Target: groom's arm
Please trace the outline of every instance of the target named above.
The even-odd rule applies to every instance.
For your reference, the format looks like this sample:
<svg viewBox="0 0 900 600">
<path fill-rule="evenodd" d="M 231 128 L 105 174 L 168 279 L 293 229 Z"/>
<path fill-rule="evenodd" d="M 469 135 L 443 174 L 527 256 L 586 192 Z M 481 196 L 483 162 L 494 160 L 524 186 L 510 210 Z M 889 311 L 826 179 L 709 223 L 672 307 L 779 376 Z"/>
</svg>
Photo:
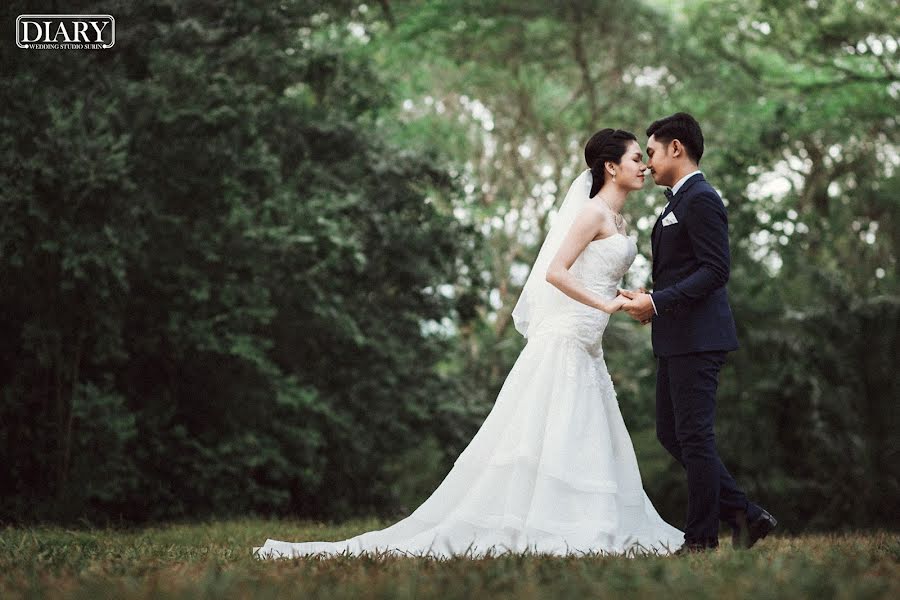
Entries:
<svg viewBox="0 0 900 600">
<path fill-rule="evenodd" d="M 705 297 L 728 282 L 730 271 L 730 255 L 728 237 L 727 215 L 721 200 L 713 194 L 705 193 L 692 199 L 684 220 L 687 234 L 699 263 L 699 267 L 689 276 L 664 290 L 653 292 L 651 299 L 657 314 L 668 312 L 680 304 L 696 301 Z"/>
</svg>

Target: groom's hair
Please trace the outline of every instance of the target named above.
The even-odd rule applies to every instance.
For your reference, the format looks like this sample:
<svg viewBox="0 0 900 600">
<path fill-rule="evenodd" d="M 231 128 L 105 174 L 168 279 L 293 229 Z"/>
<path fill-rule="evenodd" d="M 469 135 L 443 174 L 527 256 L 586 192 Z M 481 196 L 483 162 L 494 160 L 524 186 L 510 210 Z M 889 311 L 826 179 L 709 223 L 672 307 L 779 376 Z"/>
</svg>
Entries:
<svg viewBox="0 0 900 600">
<path fill-rule="evenodd" d="M 699 165 L 704 149 L 704 141 L 700 125 L 692 115 L 684 112 L 680 112 L 653 122 L 645 132 L 648 137 L 653 136 L 663 144 L 667 144 L 674 139 L 678 139 L 684 147 L 689 157 Z"/>
</svg>

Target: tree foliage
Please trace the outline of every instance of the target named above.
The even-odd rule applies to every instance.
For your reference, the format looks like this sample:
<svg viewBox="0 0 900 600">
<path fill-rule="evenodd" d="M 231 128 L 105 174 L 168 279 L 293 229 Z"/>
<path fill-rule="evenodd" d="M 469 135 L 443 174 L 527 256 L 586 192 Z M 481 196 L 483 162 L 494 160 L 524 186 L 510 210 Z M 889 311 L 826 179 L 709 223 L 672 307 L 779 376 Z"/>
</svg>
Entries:
<svg viewBox="0 0 900 600">
<path fill-rule="evenodd" d="M 896 18 L 888 2 L 707 1 L 662 3 L 579 0 L 563 3 L 467 1 L 353 3 L 300 0 L 274 3 L 155 0 L 104 7 L 84 2 L 80 12 L 113 12 L 120 26 L 116 47 L 100 52 L 26 51 L 0 44 L 0 203 L 0 311 L 0 444 L 2 450 L 0 518 L 122 518 L 133 520 L 254 512 L 324 517 L 408 511 L 432 491 L 479 426 L 523 343 L 509 316 L 563 190 L 582 166 L 582 145 L 593 131 L 611 125 L 641 134 L 653 119 L 683 109 L 698 116 L 707 139 L 702 168 L 728 204 L 733 252 L 729 289 L 742 343 L 722 375 L 717 418 L 719 448 L 737 479 L 790 529 L 898 525 L 897 386 L 893 373 L 898 341 L 898 48 Z M 680 523 L 685 497 L 683 474 L 653 439 L 654 366 L 647 329 L 614 316 L 603 344 L 649 495 L 669 521 Z M 651 186 L 630 196 L 626 215 L 643 251 L 624 285 L 648 284 L 649 231 L 665 199 Z M 7 14 L 36 11 L 16 1 Z"/>
<path fill-rule="evenodd" d="M 138 519 L 253 511 L 337 515 L 396 502 L 382 458 L 405 453 L 429 438 L 423 423 L 432 421 L 457 392 L 433 367 L 446 351 L 446 341 L 421 326 L 452 311 L 454 303 L 434 290 L 455 280 L 475 241 L 472 231 L 438 209 L 437 199 L 457 195 L 457 186 L 436 157 L 392 145 L 375 121 L 389 103 L 389 93 L 369 61 L 326 39 L 296 37 L 312 18 L 305 3 L 283 3 L 266 9 L 239 4 L 224 10 L 216 3 L 161 2 L 119 7 L 118 21 L 141 25 L 121 32 L 114 53 L 3 52 L 3 210 L 2 371 L 3 489 L 2 514 L 8 517 L 110 516 Z M 93 94 L 77 93 L 89 73 Z"/>
</svg>

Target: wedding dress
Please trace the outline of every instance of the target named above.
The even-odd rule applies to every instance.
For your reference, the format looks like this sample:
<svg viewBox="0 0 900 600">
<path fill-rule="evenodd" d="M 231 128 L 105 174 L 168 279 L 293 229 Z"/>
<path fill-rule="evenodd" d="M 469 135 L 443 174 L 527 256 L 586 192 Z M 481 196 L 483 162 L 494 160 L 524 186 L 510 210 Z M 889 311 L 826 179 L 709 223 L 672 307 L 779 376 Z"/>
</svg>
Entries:
<svg viewBox="0 0 900 600">
<path fill-rule="evenodd" d="M 683 533 L 662 520 L 644 491 L 634 450 L 622 418 L 613 385 L 604 360 L 601 340 L 611 315 L 585 305 L 559 293 L 552 303 L 553 310 L 530 322 L 526 344 L 509 373 L 490 413 L 439 486 L 411 515 L 384 529 L 368 532 L 340 541 L 287 542 L 270 539 L 253 551 L 260 558 L 387 552 L 393 554 L 445 557 L 462 554 L 473 557 L 525 551 L 558 555 L 592 553 L 631 554 L 675 552 L 683 543 Z M 635 240 L 619 233 L 590 243 L 569 270 L 589 289 L 609 299 L 615 298 L 617 285 L 638 254 Z"/>
</svg>

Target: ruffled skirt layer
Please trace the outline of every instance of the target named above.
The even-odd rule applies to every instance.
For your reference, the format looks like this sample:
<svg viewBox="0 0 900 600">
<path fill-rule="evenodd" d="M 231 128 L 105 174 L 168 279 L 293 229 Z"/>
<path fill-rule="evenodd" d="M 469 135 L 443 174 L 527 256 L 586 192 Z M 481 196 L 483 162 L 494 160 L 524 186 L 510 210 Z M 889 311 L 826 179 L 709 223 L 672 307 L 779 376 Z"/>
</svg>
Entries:
<svg viewBox="0 0 900 600">
<path fill-rule="evenodd" d="M 384 529 L 367 532 L 342 541 L 289 542 L 270 539 L 253 551 L 259 559 L 313 555 L 380 553 L 441 557 L 464 555 L 473 557 L 523 551 L 557 555 L 595 553 L 626 554 L 665 554 L 677 550 L 683 542 L 682 532 L 663 521 L 644 492 L 635 455 L 599 345 L 586 345 L 573 336 L 547 334 L 530 339 L 509 374 L 489 415 L 440 485 L 411 515 Z"/>
</svg>

